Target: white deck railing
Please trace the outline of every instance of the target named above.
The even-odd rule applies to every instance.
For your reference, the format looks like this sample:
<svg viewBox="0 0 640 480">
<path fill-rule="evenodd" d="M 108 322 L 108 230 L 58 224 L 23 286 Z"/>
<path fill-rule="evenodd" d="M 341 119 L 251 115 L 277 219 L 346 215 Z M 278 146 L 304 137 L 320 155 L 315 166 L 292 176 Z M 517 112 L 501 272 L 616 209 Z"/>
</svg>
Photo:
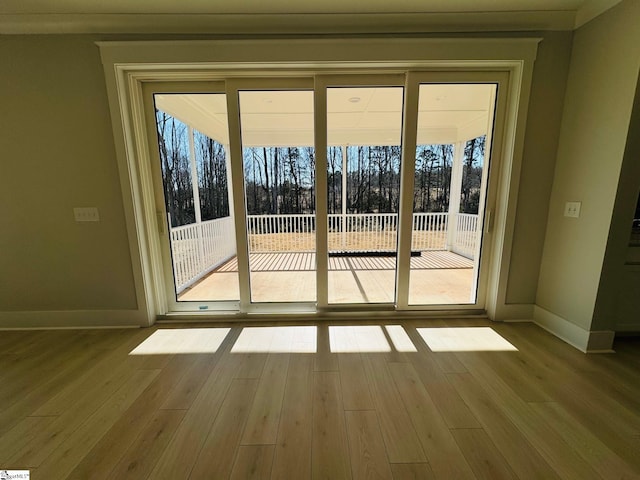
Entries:
<svg viewBox="0 0 640 480">
<path fill-rule="evenodd" d="M 381 214 L 328 214 L 328 245 L 329 251 L 357 250 L 364 251 L 379 251 L 395 249 L 397 230 L 397 215 L 392 213 L 385 213 Z"/>
<path fill-rule="evenodd" d="M 444 250 L 447 249 L 447 235 L 449 223 L 449 215 L 446 213 L 413 213 L 412 251 Z"/>
<path fill-rule="evenodd" d="M 218 219 L 171 229 L 171 237 L 173 264 L 178 294 L 186 288 L 235 255 L 234 223 L 231 217 Z M 374 214 L 328 214 L 328 245 L 330 251 L 380 251 L 396 249 L 398 215 L 393 213 Z M 250 253 L 283 252 L 315 252 L 315 214 L 284 214 L 280 215 L 247 215 L 247 228 Z M 451 221 L 448 213 L 413 213 L 412 251 L 449 250 L 469 258 L 474 258 L 476 246 L 478 215 L 468 214 L 457 214 L 455 221 L 455 231 L 449 232 Z"/>
<path fill-rule="evenodd" d="M 172 260 L 177 293 L 179 293 L 202 277 L 234 256 L 236 252 L 233 217 L 225 217 L 218 219 L 172 228 L 170 232 L 172 252 Z"/>
<path fill-rule="evenodd" d="M 328 246 L 330 251 L 352 250 L 357 251 L 380 251 L 396 249 L 398 216 L 394 213 L 373 214 L 328 214 Z M 309 213 L 303 215 L 248 215 L 247 220 L 247 229 L 250 249 L 251 253 L 280 252 L 315 252 L 315 215 Z M 448 249 L 472 258 L 475 251 L 475 231 L 477 224 L 477 215 L 467 214 L 458 214 L 455 224 L 457 230 L 451 238 L 451 244 L 447 241 L 450 224 L 448 213 L 414 213 L 413 220 L 412 250 L 420 251 Z"/>
<path fill-rule="evenodd" d="M 454 240 L 451 249 L 452 251 L 468 258 L 473 259 L 475 255 L 478 223 L 478 215 L 472 214 L 465 214 L 459 213 L 457 216 L 457 225 L 454 234 Z"/>
<path fill-rule="evenodd" d="M 315 251 L 315 214 L 281 214 L 279 215 L 247 215 L 247 229 L 250 253 L 277 252 L 298 252 Z"/>
</svg>

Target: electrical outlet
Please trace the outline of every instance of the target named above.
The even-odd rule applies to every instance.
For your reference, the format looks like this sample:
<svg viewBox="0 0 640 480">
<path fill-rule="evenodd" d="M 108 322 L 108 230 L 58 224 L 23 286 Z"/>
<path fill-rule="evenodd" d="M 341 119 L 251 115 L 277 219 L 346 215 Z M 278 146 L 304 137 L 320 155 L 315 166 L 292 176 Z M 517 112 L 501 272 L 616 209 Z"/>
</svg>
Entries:
<svg viewBox="0 0 640 480">
<path fill-rule="evenodd" d="M 578 218 L 580 215 L 581 202 L 566 202 L 564 212 L 564 217 Z"/>
<path fill-rule="evenodd" d="M 95 207 L 77 207 L 73 209 L 74 213 L 74 217 L 76 222 L 98 222 L 100 221 L 98 209 Z"/>
</svg>

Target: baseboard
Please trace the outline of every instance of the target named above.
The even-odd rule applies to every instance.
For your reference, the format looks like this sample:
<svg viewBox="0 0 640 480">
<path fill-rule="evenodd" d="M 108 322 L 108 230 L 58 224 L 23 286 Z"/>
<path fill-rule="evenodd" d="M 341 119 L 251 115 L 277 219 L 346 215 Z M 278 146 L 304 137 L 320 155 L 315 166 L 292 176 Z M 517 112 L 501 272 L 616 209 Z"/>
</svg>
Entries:
<svg viewBox="0 0 640 480">
<path fill-rule="evenodd" d="M 0 312 L 0 329 L 36 329 L 89 328 L 108 328 L 139 327 L 148 325 L 147 319 L 141 311 L 137 310 L 75 310 L 71 311 L 38 311 Z"/>
<path fill-rule="evenodd" d="M 495 318 L 492 320 L 507 322 L 529 322 L 533 321 L 534 311 L 534 304 L 503 304 L 498 307 Z"/>
<path fill-rule="evenodd" d="M 592 331 L 586 330 L 547 310 L 538 306 L 534 306 L 534 323 L 572 346 L 585 353 L 608 353 L 613 351 L 612 348 L 615 332 L 611 331 Z"/>
<path fill-rule="evenodd" d="M 615 331 L 591 331 L 590 333 L 589 340 L 587 346 L 587 353 L 609 353 L 613 351 L 612 348 L 615 336 Z"/>
</svg>

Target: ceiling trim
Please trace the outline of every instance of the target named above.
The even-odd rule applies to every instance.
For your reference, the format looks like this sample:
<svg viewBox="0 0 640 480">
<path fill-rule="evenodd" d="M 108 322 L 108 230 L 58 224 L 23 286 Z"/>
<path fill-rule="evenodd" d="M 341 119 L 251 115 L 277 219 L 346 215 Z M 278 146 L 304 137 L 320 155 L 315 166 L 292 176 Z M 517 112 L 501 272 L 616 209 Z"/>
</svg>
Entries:
<svg viewBox="0 0 640 480">
<path fill-rule="evenodd" d="M 572 30 L 576 23 L 576 12 L 568 10 L 552 11 L 433 13 L 307 14 L 113 14 L 0 14 L 0 34 L 167 34 L 248 35 L 309 35 L 332 34 L 340 35 L 449 33 Z M 616 2 L 620 0 L 592 0 L 596 2 Z"/>
<path fill-rule="evenodd" d="M 574 29 L 576 29 L 587 23 L 593 19 L 616 5 L 622 1 L 620 0 L 586 0 L 583 4 L 577 11 L 576 13 Z"/>
</svg>

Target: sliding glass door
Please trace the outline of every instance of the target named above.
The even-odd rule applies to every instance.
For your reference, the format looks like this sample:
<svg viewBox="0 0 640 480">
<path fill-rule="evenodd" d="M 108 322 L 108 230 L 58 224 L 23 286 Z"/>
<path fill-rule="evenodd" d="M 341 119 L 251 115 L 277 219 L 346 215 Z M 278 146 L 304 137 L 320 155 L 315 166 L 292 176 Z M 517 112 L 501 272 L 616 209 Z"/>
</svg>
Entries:
<svg viewBox="0 0 640 480">
<path fill-rule="evenodd" d="M 490 146 L 497 85 L 493 83 L 420 83 L 419 88 L 414 173 L 413 203 L 411 229 L 411 250 L 408 301 L 408 305 L 463 305 L 476 303 L 480 256 L 481 251 Z"/>
<path fill-rule="evenodd" d="M 293 302 L 316 302 L 315 215 L 315 184 L 313 91 L 295 90 L 240 90 L 239 101 L 246 218 L 248 245 L 250 299 L 252 303 Z"/>
<path fill-rule="evenodd" d="M 360 304 L 393 303 L 395 298 L 395 280 L 400 177 L 403 86 L 379 86 L 329 87 L 326 92 L 327 104 L 328 250 L 328 304 Z"/>
<path fill-rule="evenodd" d="M 231 196 L 229 137 L 225 93 L 189 93 L 159 92 L 152 95 L 155 131 L 152 135 L 158 157 L 154 167 L 160 178 L 156 191 L 162 203 L 163 216 L 166 221 L 166 237 L 169 249 L 165 257 L 172 277 L 169 294 L 179 302 L 231 302 L 236 305 L 240 298 L 238 272 L 227 265 L 236 255 L 236 243 Z"/>
<path fill-rule="evenodd" d="M 310 311 L 352 308 L 373 309 L 483 308 L 487 253 L 484 244 L 492 224 L 487 219 L 493 207 L 492 146 L 502 139 L 496 125 L 504 114 L 500 85 L 506 77 L 491 73 L 408 73 L 377 75 L 309 75 L 296 78 L 232 78 L 204 84 L 151 85 L 146 89 L 147 115 L 160 234 L 157 247 L 163 251 L 167 302 L 170 310 Z"/>
</svg>

